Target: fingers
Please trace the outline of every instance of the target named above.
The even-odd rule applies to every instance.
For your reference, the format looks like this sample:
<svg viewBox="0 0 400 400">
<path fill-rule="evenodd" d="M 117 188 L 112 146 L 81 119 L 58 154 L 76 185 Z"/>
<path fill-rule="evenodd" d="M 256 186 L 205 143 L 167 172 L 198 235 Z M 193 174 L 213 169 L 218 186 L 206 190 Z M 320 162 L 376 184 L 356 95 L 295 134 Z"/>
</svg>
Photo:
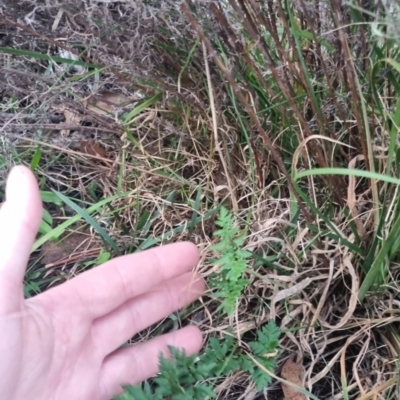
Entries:
<svg viewBox="0 0 400 400">
<path fill-rule="evenodd" d="M 92 328 L 92 337 L 96 348 L 99 353 L 106 356 L 111 353 L 137 333 L 162 319 L 177 310 L 182 308 L 190 303 L 200 296 L 204 290 L 204 282 L 198 275 L 191 273 L 187 273 L 175 279 L 165 282 L 145 293 L 127 302 L 109 314 L 95 321 Z"/>
<path fill-rule="evenodd" d="M 22 166 L 18 166 L 13 168 L 8 178 L 6 190 L 6 201 L 3 205 L 0 211 L 0 314 L 10 313 L 17 311 L 22 307 L 23 293 L 23 279 L 26 267 L 42 216 L 42 208 L 39 190 L 33 173 L 27 168 Z"/>
<path fill-rule="evenodd" d="M 47 292 L 53 299 L 57 299 L 57 306 L 64 310 L 67 308 L 73 310 L 85 310 L 93 320 L 109 313 L 131 299 L 146 292 L 163 282 L 174 278 L 190 270 L 197 264 L 199 256 L 197 247 L 193 243 L 184 242 L 156 248 L 140 253 L 117 258 L 87 272 L 62 285 Z"/>
<path fill-rule="evenodd" d="M 169 354 L 168 346 L 172 346 L 185 349 L 188 356 L 200 350 L 202 343 L 202 337 L 198 328 L 190 326 L 177 331 L 167 334 L 137 345 L 117 351 L 106 358 L 102 368 L 102 382 L 104 393 L 104 399 L 108 399 L 123 392 L 120 386 L 129 384 L 134 385 L 154 375 L 158 372 L 159 353 Z"/>
</svg>

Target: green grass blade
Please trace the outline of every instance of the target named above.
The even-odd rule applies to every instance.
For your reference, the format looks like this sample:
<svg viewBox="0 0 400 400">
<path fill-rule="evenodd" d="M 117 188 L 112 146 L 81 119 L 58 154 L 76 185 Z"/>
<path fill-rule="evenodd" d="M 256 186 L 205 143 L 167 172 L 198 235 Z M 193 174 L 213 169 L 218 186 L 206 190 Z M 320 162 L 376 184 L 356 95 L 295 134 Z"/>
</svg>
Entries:
<svg viewBox="0 0 400 400">
<path fill-rule="evenodd" d="M 382 174 L 373 172 L 355 169 L 341 168 L 318 168 L 302 171 L 295 174 L 294 179 L 297 180 L 301 178 L 309 176 L 328 175 L 340 175 L 353 176 L 372 179 L 379 180 L 397 185 L 400 185 L 400 179 L 399 179 Z"/>
<path fill-rule="evenodd" d="M 42 152 L 40 148 L 37 148 L 30 164 L 30 168 L 33 172 L 36 169 L 39 164 L 42 157 Z"/>
<path fill-rule="evenodd" d="M 38 52 L 4 47 L 0 46 L 0 52 L 21 56 L 23 56 L 49 61 L 58 62 L 70 65 L 74 65 L 86 67 L 97 68 L 101 68 L 100 66 L 86 62 L 82 61 L 65 58 L 57 56 L 51 56 L 47 54 L 43 54 Z"/>
<path fill-rule="evenodd" d="M 124 120 L 126 124 L 130 124 L 132 119 L 136 116 L 142 112 L 147 108 L 152 106 L 153 105 L 158 101 L 162 99 L 163 95 L 164 94 L 160 93 L 146 100 L 132 109 L 129 113 L 124 116 Z"/>
<path fill-rule="evenodd" d="M 293 35 L 299 37 L 312 41 L 314 40 L 313 34 L 311 32 L 304 30 L 300 30 L 293 27 L 290 29 Z M 322 38 L 317 37 L 317 42 L 321 45 L 325 47 L 329 52 L 331 52 L 335 51 L 335 48 L 326 40 Z"/>
<path fill-rule="evenodd" d="M 373 284 L 380 272 L 381 268 L 384 263 L 396 240 L 399 234 L 400 228 L 400 214 L 397 218 L 391 229 L 387 239 L 383 241 L 382 246 L 376 257 L 359 290 L 358 297 L 359 301 L 362 302 L 366 294 Z"/>
<path fill-rule="evenodd" d="M 78 214 L 70 218 L 66 221 L 59 225 L 51 231 L 42 236 L 38 239 L 37 239 L 32 248 L 32 252 L 40 248 L 43 244 L 52 239 L 60 237 L 66 230 L 67 228 L 83 218 L 81 214 Z M 101 201 L 97 203 L 85 210 L 86 214 L 89 215 L 97 211 L 102 207 L 107 204 L 127 194 L 128 193 L 124 193 L 124 194 L 112 196 Z"/>
<path fill-rule="evenodd" d="M 116 244 L 107 233 L 97 222 L 94 218 L 89 215 L 86 211 L 79 206 L 69 198 L 58 191 L 54 191 L 55 194 L 67 205 L 75 211 L 85 219 L 96 231 L 102 238 L 106 243 L 108 243 L 117 255 L 121 255 L 120 251 Z"/>
<path fill-rule="evenodd" d="M 43 203 L 50 203 L 54 204 L 58 206 L 62 206 L 63 204 L 63 202 L 59 199 L 57 195 L 51 192 L 47 191 L 40 191 L 40 193 L 41 199 Z"/>
</svg>

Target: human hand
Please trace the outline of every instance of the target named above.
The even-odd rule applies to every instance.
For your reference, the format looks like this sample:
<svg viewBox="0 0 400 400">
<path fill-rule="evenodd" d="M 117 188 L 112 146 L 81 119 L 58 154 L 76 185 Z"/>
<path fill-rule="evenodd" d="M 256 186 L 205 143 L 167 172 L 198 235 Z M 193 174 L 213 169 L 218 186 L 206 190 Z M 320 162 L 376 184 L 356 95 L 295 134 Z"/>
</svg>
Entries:
<svg viewBox="0 0 400 400">
<path fill-rule="evenodd" d="M 26 301 L 23 295 L 23 283 L 24 273 L 41 219 L 42 207 L 37 184 L 32 173 L 26 167 L 15 167 L 10 174 L 6 191 L 6 200 L 0 211 L 0 398 L 9 400 L 30 399 L 107 400 L 122 392 L 121 385 L 137 383 L 155 374 L 158 369 L 158 357 L 160 352 L 167 354 L 169 345 L 186 349 L 189 354 L 199 350 L 202 342 L 201 332 L 196 327 L 189 327 L 125 348 L 118 348 L 135 334 L 196 299 L 204 289 L 204 283 L 198 275 L 189 271 L 198 262 L 198 250 L 192 243 L 181 243 L 157 248 L 137 254 L 119 257 Z"/>
</svg>

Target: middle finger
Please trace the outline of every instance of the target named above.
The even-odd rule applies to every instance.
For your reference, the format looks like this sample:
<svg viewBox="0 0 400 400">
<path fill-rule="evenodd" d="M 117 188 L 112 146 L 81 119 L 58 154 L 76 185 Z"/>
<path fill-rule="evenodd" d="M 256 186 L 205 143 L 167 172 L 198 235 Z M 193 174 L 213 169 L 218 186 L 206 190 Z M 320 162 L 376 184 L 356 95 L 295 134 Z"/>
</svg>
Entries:
<svg viewBox="0 0 400 400">
<path fill-rule="evenodd" d="M 199 297 L 204 292 L 204 280 L 198 275 L 191 272 L 166 282 L 135 298 L 128 301 L 112 312 L 94 321 L 92 327 L 92 337 L 94 345 L 99 353 L 105 356 L 114 351 L 137 333 L 152 325 L 173 312 L 187 305 Z"/>
</svg>

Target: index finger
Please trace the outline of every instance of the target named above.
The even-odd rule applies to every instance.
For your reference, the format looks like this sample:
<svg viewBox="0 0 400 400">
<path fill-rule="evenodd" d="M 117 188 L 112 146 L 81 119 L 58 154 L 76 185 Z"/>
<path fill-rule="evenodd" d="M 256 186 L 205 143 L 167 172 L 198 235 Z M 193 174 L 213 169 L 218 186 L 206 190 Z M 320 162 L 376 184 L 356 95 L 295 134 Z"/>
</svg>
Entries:
<svg viewBox="0 0 400 400">
<path fill-rule="evenodd" d="M 178 276 L 192 269 L 198 263 L 199 255 L 197 247 L 189 242 L 182 242 L 151 249 L 143 252 L 116 258 L 77 277 L 43 294 L 51 297 L 55 305 L 75 310 L 84 309 L 89 312 L 92 319 L 98 318 L 112 311 L 127 301 L 148 291 L 153 287 Z"/>
</svg>

